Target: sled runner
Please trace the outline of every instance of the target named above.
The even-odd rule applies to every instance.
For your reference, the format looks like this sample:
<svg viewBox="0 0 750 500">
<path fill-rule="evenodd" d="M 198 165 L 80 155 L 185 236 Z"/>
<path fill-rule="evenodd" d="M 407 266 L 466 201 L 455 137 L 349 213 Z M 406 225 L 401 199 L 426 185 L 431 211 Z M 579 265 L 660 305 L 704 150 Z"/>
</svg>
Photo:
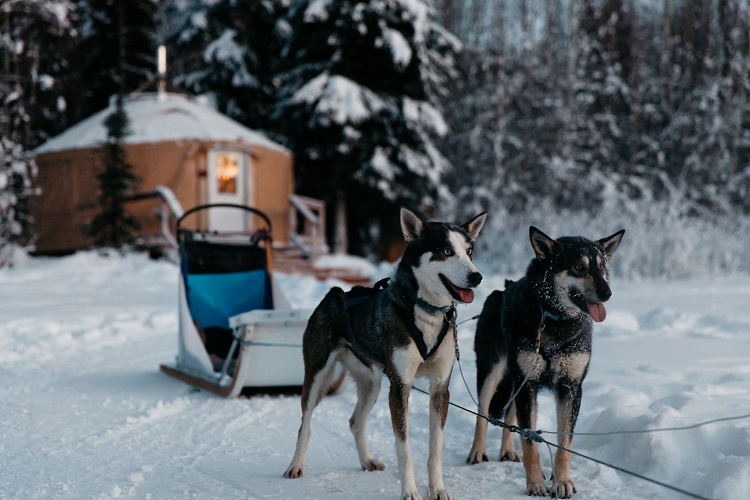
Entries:
<svg viewBox="0 0 750 500">
<path fill-rule="evenodd" d="M 259 210 L 241 205 L 213 204 L 194 207 L 177 220 L 177 236 L 180 258 L 178 355 L 173 365 L 160 365 L 163 372 L 197 387 L 225 397 L 235 397 L 245 388 L 302 386 L 304 375 L 302 352 L 302 336 L 312 310 L 293 310 L 273 279 L 271 256 L 272 233 L 270 219 Z M 183 228 L 188 217 L 205 217 L 205 211 L 216 210 L 243 210 L 248 218 L 252 216 L 252 231 L 200 231 Z"/>
</svg>

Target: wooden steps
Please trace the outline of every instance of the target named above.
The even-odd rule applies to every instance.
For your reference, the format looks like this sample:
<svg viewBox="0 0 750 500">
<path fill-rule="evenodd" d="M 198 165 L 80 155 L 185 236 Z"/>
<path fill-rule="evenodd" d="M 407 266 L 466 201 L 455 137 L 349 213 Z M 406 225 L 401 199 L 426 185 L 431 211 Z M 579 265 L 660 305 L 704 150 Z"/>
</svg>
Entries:
<svg viewBox="0 0 750 500">
<path fill-rule="evenodd" d="M 370 277 L 364 275 L 357 269 L 342 267 L 316 267 L 304 254 L 299 248 L 291 246 L 274 246 L 272 255 L 273 264 L 273 270 L 286 273 L 296 273 L 310 275 L 321 281 L 331 278 L 346 282 L 352 285 L 369 285 L 373 282 Z"/>
</svg>

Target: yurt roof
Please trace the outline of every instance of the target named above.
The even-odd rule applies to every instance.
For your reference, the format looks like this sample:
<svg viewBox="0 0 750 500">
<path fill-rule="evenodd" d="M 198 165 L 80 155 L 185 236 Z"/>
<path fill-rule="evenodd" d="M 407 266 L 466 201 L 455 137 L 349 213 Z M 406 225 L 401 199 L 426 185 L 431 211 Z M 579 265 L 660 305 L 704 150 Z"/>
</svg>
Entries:
<svg viewBox="0 0 750 500">
<path fill-rule="evenodd" d="M 153 93 L 128 95 L 124 100 L 123 105 L 129 119 L 129 134 L 122 140 L 126 144 L 139 144 L 191 140 L 227 142 L 242 142 L 247 144 L 266 147 L 288 153 L 287 149 L 261 134 L 242 125 L 193 98 L 184 95 L 171 93 L 160 95 Z M 59 135 L 51 139 L 34 150 L 35 155 L 59 151 L 98 147 L 106 141 L 107 133 L 104 121 L 116 109 L 113 101 L 109 107 L 80 122 Z"/>
</svg>

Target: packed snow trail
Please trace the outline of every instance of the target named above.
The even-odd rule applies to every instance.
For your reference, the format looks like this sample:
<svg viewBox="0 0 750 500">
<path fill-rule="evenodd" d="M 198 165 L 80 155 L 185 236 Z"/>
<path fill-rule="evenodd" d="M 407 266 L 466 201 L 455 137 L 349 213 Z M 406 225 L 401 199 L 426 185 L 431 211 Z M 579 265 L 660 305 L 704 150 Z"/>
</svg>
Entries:
<svg viewBox="0 0 750 500">
<path fill-rule="evenodd" d="M 102 257 L 94 253 L 80 253 L 66 258 L 25 260 L 15 268 L 0 270 L 0 432 L 0 499 L 150 498 L 255 499 L 397 498 L 400 490 L 387 399 L 387 382 L 368 421 L 368 441 L 374 454 L 386 462 L 386 472 L 361 472 L 347 422 L 356 401 L 354 384 L 347 379 L 339 394 L 325 399 L 315 411 L 304 479 L 287 480 L 281 476 L 293 454 L 300 414 L 298 395 L 262 395 L 237 399 L 220 399 L 159 373 L 158 364 L 173 360 L 177 349 L 177 267 L 136 255 Z M 584 396 L 577 430 L 581 433 L 684 426 L 712 419 L 750 413 L 750 277 L 740 276 L 672 282 L 622 280 L 614 277 L 606 322 L 596 325 L 591 369 L 584 385 Z M 575 437 L 574 450 L 709 498 L 743 500 L 750 489 L 750 419 L 673 432 Z M 457 498 L 526 498 L 522 465 L 498 462 L 500 429 L 490 428 L 487 447 L 493 462 L 471 466 L 464 463 L 472 442 L 475 416 L 451 407 L 444 442 L 444 483 Z M 578 490 L 574 498 L 676 499 L 684 496 L 574 456 L 571 471 Z M 410 401 L 410 433 L 417 483 L 424 496 L 427 488 L 428 398 L 414 391 Z M 312 308 L 332 284 L 300 276 L 277 275 L 294 306 Z M 473 339 L 474 321 L 459 326 L 461 361 L 471 391 L 475 390 Z M 459 307 L 459 322 L 478 313 L 486 296 L 508 276 L 488 276 L 478 289 L 475 304 Z M 546 392 L 540 400 L 538 429 L 555 430 L 554 403 Z M 456 368 L 452 381 L 451 400 L 470 409 L 475 408 Z M 542 449 L 543 466 L 549 476 L 549 459 Z"/>
</svg>

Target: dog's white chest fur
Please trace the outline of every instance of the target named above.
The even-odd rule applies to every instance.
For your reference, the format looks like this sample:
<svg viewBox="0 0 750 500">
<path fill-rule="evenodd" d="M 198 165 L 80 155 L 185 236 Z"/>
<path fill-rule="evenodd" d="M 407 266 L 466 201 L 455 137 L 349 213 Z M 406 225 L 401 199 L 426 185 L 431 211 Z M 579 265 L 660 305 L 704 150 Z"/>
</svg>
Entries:
<svg viewBox="0 0 750 500">
<path fill-rule="evenodd" d="M 423 310 L 421 307 L 415 306 L 414 309 L 414 319 L 415 325 L 420 332 L 422 332 L 424 342 L 428 352 L 433 348 L 443 327 L 444 322 L 444 318 L 442 314 L 436 315 L 432 315 Z"/>
<path fill-rule="evenodd" d="M 415 377 L 428 376 L 439 382 L 447 380 L 451 373 L 454 361 L 454 351 L 452 334 L 449 330 L 437 349 L 427 360 L 423 359 L 416 345 L 412 342 L 407 348 L 394 350 L 391 358 L 394 366 L 402 380 L 410 382 Z M 431 315 L 415 305 L 414 315 L 415 325 L 422 334 L 427 352 L 431 351 L 437 342 L 444 323 L 444 315 Z"/>
<path fill-rule="evenodd" d="M 549 370 L 555 379 L 560 378 L 567 378 L 575 380 L 580 380 L 586 371 L 590 358 L 590 354 L 585 352 L 564 354 L 556 354 L 547 362 L 540 353 L 532 351 L 522 351 L 518 354 L 517 361 L 519 366 L 524 376 L 533 381 L 540 379 Z"/>
</svg>

